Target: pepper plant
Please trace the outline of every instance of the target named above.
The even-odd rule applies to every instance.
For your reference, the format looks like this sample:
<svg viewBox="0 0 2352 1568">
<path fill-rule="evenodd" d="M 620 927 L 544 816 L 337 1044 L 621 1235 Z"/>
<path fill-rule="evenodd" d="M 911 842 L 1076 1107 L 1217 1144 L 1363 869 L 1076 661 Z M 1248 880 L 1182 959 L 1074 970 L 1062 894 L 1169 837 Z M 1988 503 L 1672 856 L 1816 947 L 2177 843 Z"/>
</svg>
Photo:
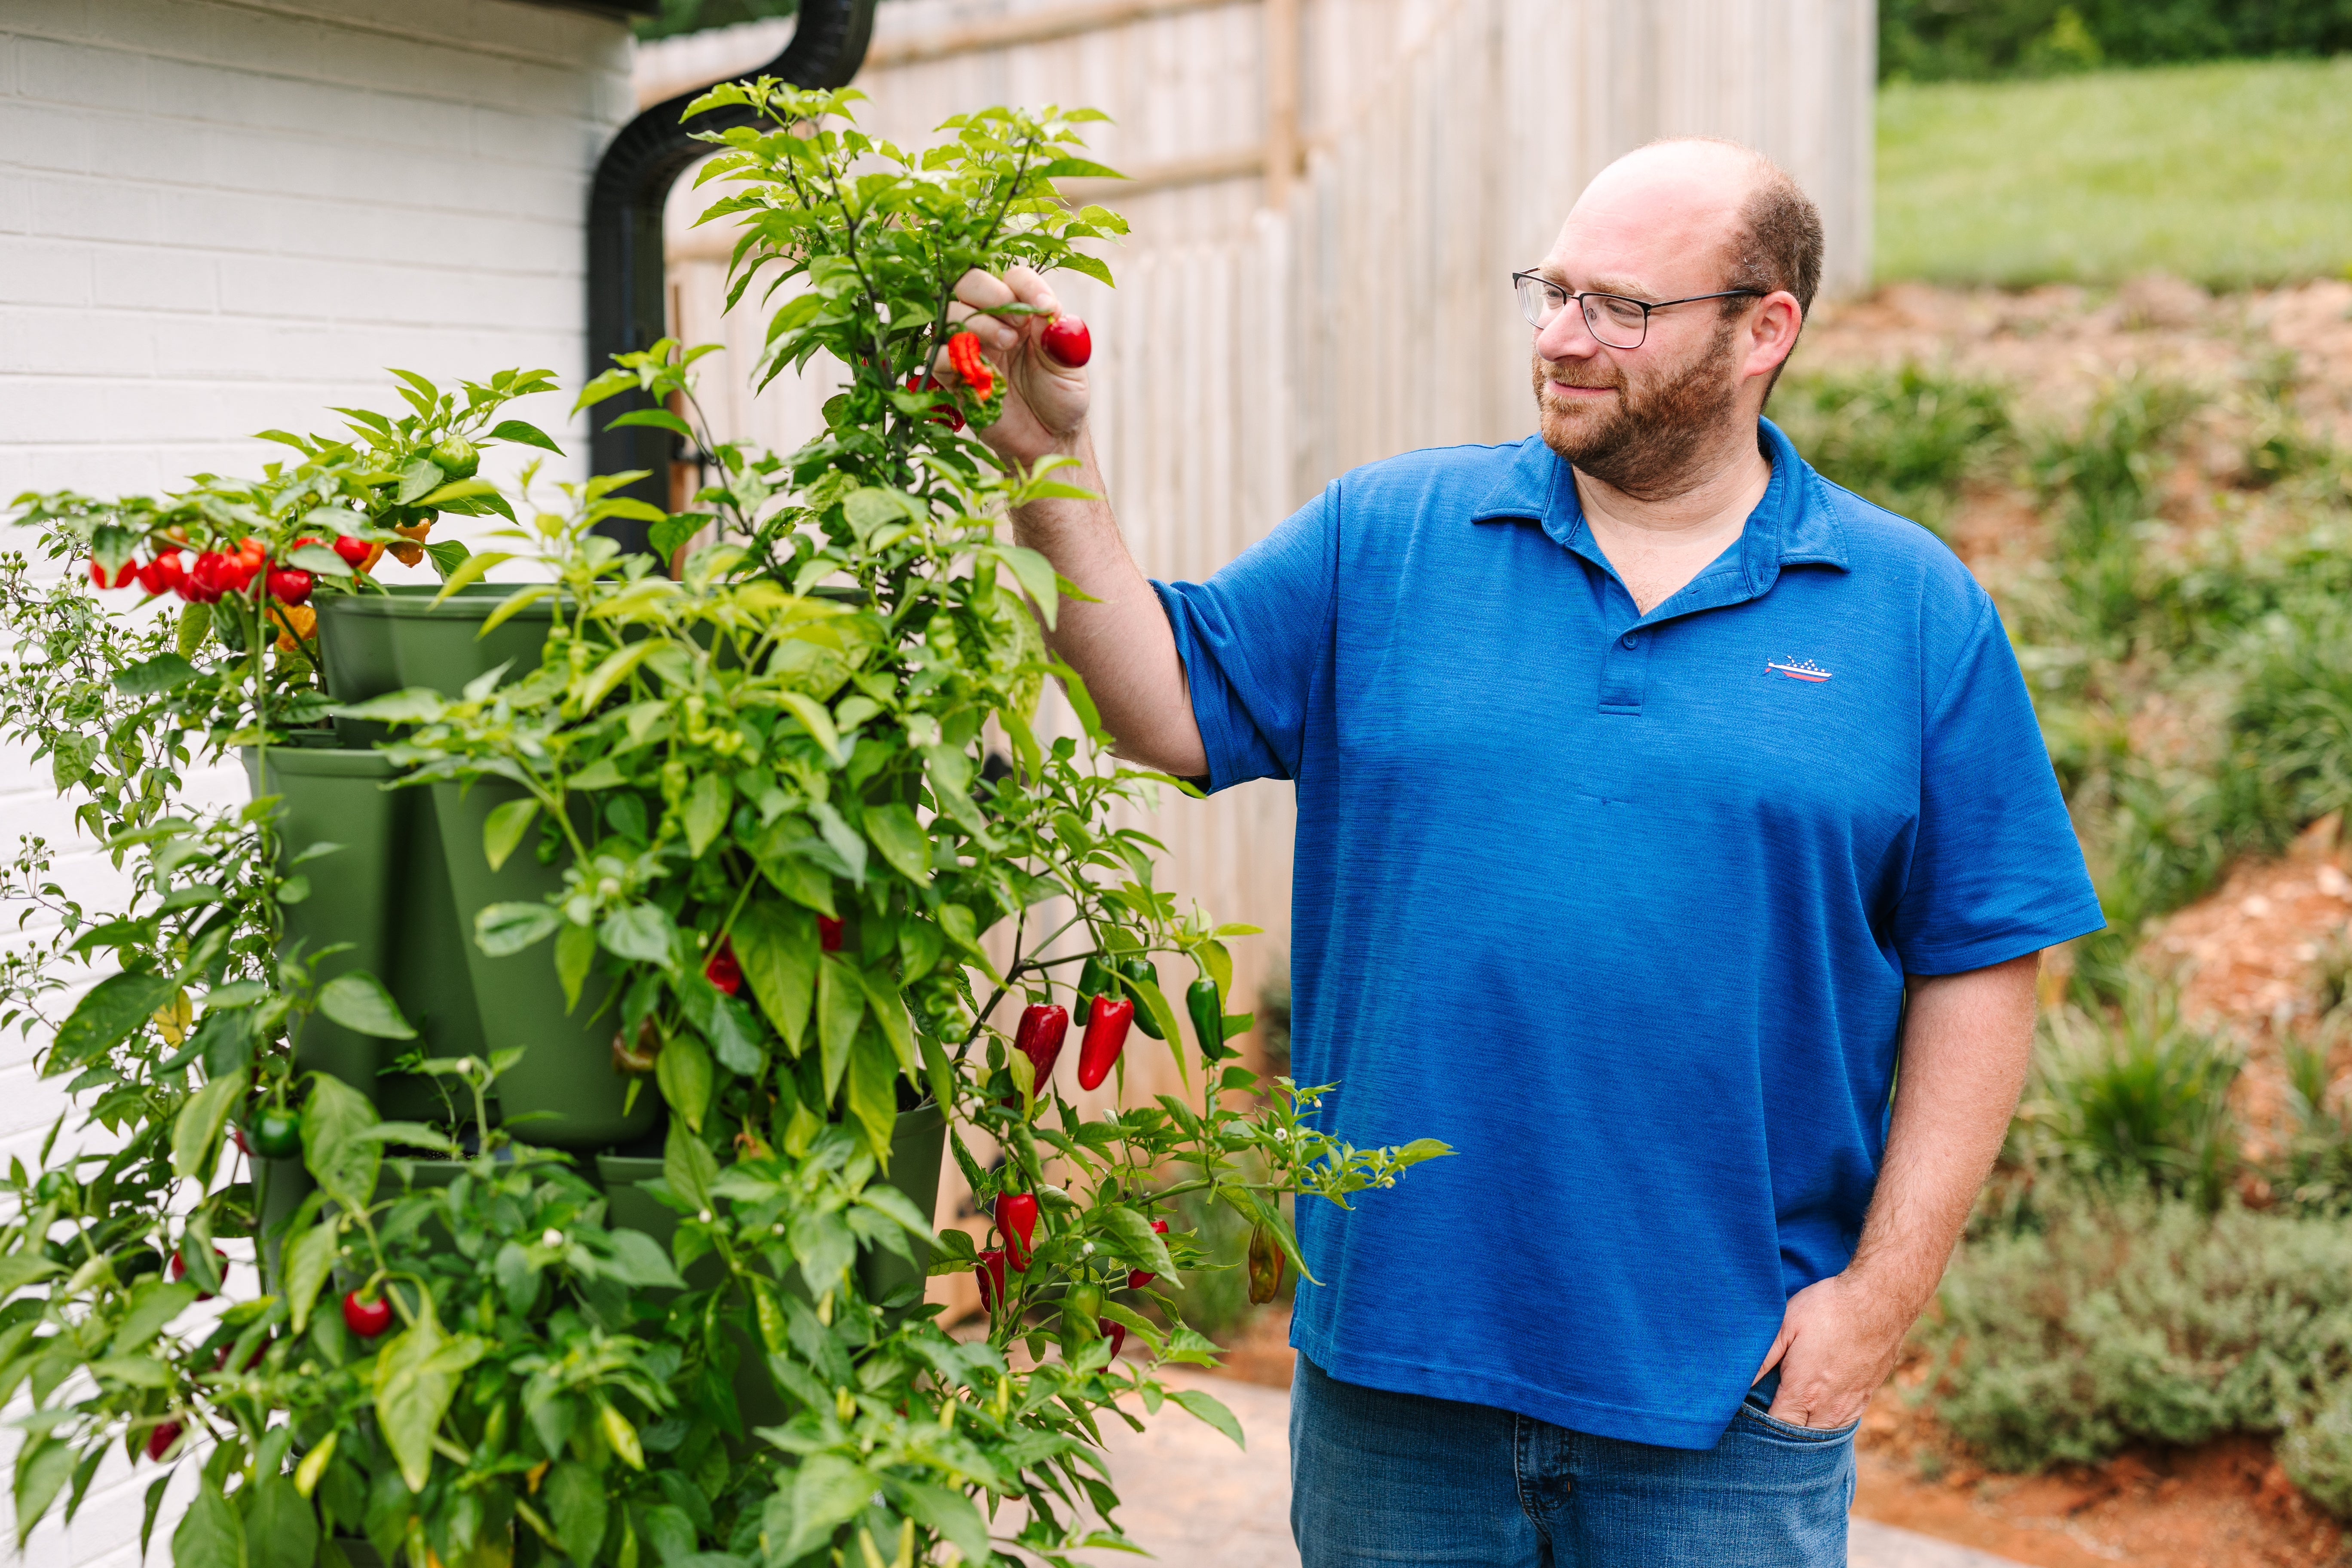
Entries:
<svg viewBox="0 0 2352 1568">
<path fill-rule="evenodd" d="M 279 947 L 270 912 L 303 873 L 271 851 L 267 799 L 226 824 L 171 815 L 177 773 L 152 784 L 161 805 L 109 842 L 148 865 L 152 900 L 86 943 L 142 978 L 64 1016 L 43 1064 L 100 1094 L 131 1152 L 9 1173 L 19 1213 L 0 1233 L 0 1395 L 29 1387 L 36 1410 L 17 1485 L 20 1536 L 63 1493 L 70 1510 L 110 1444 L 202 1465 L 200 1496 L 173 1541 L 183 1568 L 337 1561 L 353 1533 L 420 1568 L 567 1559 L 583 1568 L 723 1568 L 1045 1560 L 1125 1541 L 1101 1448 L 1101 1425 L 1177 1405 L 1239 1436 L 1213 1398 L 1160 1381 L 1163 1363 L 1214 1363 L 1171 1294 L 1180 1268 L 1234 1267 L 1172 1226 L 1178 1199 L 1226 1204 L 1250 1225 L 1253 1296 L 1300 1263 L 1281 1194 L 1349 1202 L 1444 1148 L 1351 1149 L 1314 1125 L 1320 1089 L 1262 1083 L 1236 1061 L 1228 941 L 1243 937 L 1155 886 L 1152 839 L 1112 816 L 1178 781 L 1118 766 L 1077 675 L 1047 656 L 1038 628 L 1074 588 L 1000 533 L 1005 509 L 1067 490 L 1051 467 L 1008 470 L 965 432 L 1002 406 L 995 371 L 950 319 L 952 285 L 970 268 L 1102 268 L 1076 244 L 1120 231 L 1112 214 L 1062 205 L 1052 180 L 1101 171 L 1075 153 L 1085 115 L 987 110 L 918 155 L 867 140 L 845 120 L 853 97 L 759 82 L 719 88 L 698 104 L 751 103 L 765 128 L 728 132 L 704 176 L 732 186 L 711 216 L 742 224 L 733 296 L 784 287 L 761 376 L 831 353 L 849 378 L 815 439 L 785 455 L 714 438 L 693 399 L 695 350 L 661 342 L 590 383 L 582 406 L 640 387 L 664 405 L 622 416 L 692 439 L 717 470 L 687 513 L 647 517 L 625 474 L 500 490 L 440 462 L 445 429 L 418 400 L 397 468 L 356 446 L 296 441 L 301 462 L 240 493 L 274 548 L 338 505 L 383 532 L 387 509 L 457 498 L 515 524 L 448 570 L 445 594 L 518 560 L 536 570 L 490 619 L 541 605 L 552 618 L 538 666 L 488 671 L 457 697 L 410 689 L 346 710 L 395 727 L 403 782 L 500 790 L 481 850 L 562 868 L 559 891 L 482 910 L 471 937 L 494 954 L 543 949 L 574 1005 L 611 1026 L 609 1060 L 666 1110 L 661 1177 L 644 1185 L 677 1217 L 667 1254 L 608 1218 L 614 1194 L 488 1115 L 488 1086 L 510 1058 L 427 1064 L 467 1090 L 447 1125 L 383 1124 L 350 1085 L 282 1070 L 284 1022 L 337 1000 Z M 269 1075 L 268 1107 L 294 1115 L 316 1193 L 273 1226 L 220 1162 L 221 1119 Z M 927 1110 L 1000 1234 L 983 1248 L 890 1183 L 899 1134 Z M 1083 1088 L 1122 1075 L 1129 1024 L 1171 1050 L 1182 1092 L 1083 1115 L 1054 1077 L 1076 1005 Z M 179 871 L 225 834 L 252 897 L 222 903 L 234 963 L 192 968 Z M 986 1329 L 950 1334 L 919 1288 L 868 1289 L 880 1254 L 980 1276 Z M 191 1293 L 216 1283 L 210 1238 L 254 1232 L 276 1259 L 261 1296 L 205 1317 Z M 280 708 L 265 673 L 206 710 L 209 743 L 267 743 Z M 92 541 L 124 508 L 41 502 L 51 528 Z M 598 531 L 619 518 L 648 521 L 675 577 Z M 1049 676 L 1066 689 L 1078 732 L 1041 737 L 1037 704 Z M 1165 964 L 1193 973 L 1181 1016 L 1158 984 Z M 112 799 L 150 790 L 126 752 Z M 192 1283 L 158 1269 L 168 1240 Z"/>
</svg>

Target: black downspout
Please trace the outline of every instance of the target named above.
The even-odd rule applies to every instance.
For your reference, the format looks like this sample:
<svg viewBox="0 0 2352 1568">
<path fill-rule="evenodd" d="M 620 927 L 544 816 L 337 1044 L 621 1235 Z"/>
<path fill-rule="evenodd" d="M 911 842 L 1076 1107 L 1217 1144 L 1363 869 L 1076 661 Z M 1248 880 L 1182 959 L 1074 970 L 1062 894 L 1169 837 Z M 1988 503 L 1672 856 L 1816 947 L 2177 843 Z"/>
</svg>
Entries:
<svg viewBox="0 0 2352 1568">
<path fill-rule="evenodd" d="M 663 208 L 675 180 L 710 148 L 692 134 L 753 124 L 755 117 L 748 109 L 731 108 L 707 112 L 682 123 L 683 110 L 706 89 L 695 89 L 642 111 L 619 132 L 602 155 L 594 176 L 587 228 L 587 336 L 591 375 L 609 367 L 612 354 L 649 347 L 667 333 Z M 807 89 L 846 86 L 862 64 L 869 42 L 876 0 L 801 0 L 797 26 L 783 53 L 745 77 L 771 76 Z M 593 409 L 592 472 L 652 471 L 624 492 L 667 510 L 669 466 L 678 437 L 648 426 L 600 427 L 623 412 L 653 405 L 649 396 L 632 391 Z M 615 521 L 599 528 L 634 552 L 647 550 L 647 523 Z"/>
</svg>

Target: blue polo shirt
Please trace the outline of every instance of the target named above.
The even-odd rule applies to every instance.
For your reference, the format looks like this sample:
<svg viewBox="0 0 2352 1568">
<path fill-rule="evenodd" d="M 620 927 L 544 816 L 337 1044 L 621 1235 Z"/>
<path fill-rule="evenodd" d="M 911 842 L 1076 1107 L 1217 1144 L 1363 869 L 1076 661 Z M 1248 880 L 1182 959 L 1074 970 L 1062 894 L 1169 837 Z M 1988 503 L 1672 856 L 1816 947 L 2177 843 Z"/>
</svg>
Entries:
<svg viewBox="0 0 2352 1568">
<path fill-rule="evenodd" d="M 1906 979 L 1985 967 L 2098 929 L 2103 921 L 2013 654 L 1988 595 L 1932 534 L 1821 479 L 1769 421 L 1759 433 L 1772 479 L 1737 542 L 1674 596 L 1643 616 L 1585 525 L 1570 468 L 1539 441 L 1421 451 L 1350 472 L 1207 582 L 1155 584 L 1174 630 L 1215 790 L 1261 777 L 1295 780 L 1297 809 L 1291 961 L 1295 1079 L 1333 1085 L 1320 1125 L 1358 1147 L 1437 1137 L 1458 1152 L 1343 1209 L 1304 1201 L 1293 1344 L 1334 1377 L 1383 1389 L 1496 1405 L 1586 1433 L 1677 1447 L 1712 1447 L 1734 1414 L 1796 1290 L 1843 1268 L 1856 1244 L 1883 1154 Z"/>
</svg>

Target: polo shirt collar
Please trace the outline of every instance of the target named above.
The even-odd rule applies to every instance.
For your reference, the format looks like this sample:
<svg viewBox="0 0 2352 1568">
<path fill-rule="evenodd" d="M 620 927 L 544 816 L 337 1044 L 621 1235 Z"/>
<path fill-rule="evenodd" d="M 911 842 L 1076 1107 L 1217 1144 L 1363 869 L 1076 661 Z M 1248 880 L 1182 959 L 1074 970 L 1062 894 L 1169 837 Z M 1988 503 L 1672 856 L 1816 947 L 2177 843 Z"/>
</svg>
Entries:
<svg viewBox="0 0 2352 1568">
<path fill-rule="evenodd" d="M 1759 436 L 1773 469 L 1767 490 L 1748 519 L 1738 549 L 1737 570 L 1743 598 L 1764 594 L 1787 564 L 1815 564 L 1850 571 L 1844 539 L 1821 491 L 1821 481 L 1782 431 L 1769 419 L 1759 420 Z M 1590 534 L 1570 467 L 1537 436 L 1525 440 L 1508 469 L 1470 519 L 1474 522 L 1533 520 L 1559 545 L 1606 566 L 1605 557 Z M 1696 607 L 1676 603 L 1699 584 L 1696 580 L 1655 613 Z M 1702 580 L 1717 578 L 1726 569 L 1721 563 L 1702 574 Z"/>
</svg>

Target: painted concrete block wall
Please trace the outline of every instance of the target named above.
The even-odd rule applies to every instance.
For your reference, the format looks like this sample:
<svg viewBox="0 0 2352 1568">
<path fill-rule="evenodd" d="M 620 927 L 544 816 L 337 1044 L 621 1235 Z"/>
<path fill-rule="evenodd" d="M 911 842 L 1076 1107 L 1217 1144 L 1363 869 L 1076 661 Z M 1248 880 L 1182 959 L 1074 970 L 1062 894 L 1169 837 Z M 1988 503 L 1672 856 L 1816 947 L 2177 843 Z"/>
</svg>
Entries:
<svg viewBox="0 0 2352 1568">
<path fill-rule="evenodd" d="M 24 490 L 70 488 L 101 495 L 166 488 L 192 471 L 248 472 L 282 449 L 248 438 L 258 428 L 333 429 L 329 405 L 393 405 L 389 364 L 447 382 L 511 365 L 547 366 L 574 387 L 584 376 L 583 219 L 595 158 L 633 110 L 627 26 L 610 14 L 500 0 L 0 0 L 0 503 Z M 53 797 L 46 765 L 0 748 L 0 853 L 36 832 L 60 847 L 61 881 L 99 908 L 116 880 Z M 134 1563 L 144 1475 L 110 1464 L 70 1531 L 45 1525 L 27 1552 L 37 1568 Z M 31 1073 L 28 1043 L 0 1037 L 0 1156 L 33 1153 L 62 1101 Z M 545 396 L 515 409 L 563 439 L 565 398 Z M 224 798 L 243 793 L 243 779 L 222 772 L 205 786 Z M 16 942 L 17 909 L 0 906 L 0 942 Z M 164 1563 L 173 1509 L 160 1524 L 156 1561 Z M 25 536 L 0 527 L 0 549 L 25 549 Z"/>
</svg>

